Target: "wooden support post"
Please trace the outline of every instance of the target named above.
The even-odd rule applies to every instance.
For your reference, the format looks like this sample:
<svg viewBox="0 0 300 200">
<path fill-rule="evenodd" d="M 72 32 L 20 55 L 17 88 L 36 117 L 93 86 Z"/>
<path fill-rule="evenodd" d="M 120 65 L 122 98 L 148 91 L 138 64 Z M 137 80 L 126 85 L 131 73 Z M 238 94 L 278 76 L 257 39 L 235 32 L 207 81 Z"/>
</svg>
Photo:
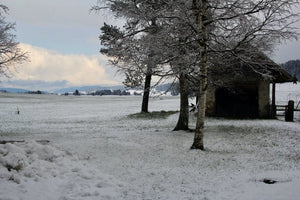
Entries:
<svg viewBox="0 0 300 200">
<path fill-rule="evenodd" d="M 271 118 L 275 118 L 276 116 L 276 103 L 275 99 L 276 93 L 275 94 L 276 88 L 276 84 L 274 83 L 272 83 L 272 103 L 270 112 Z"/>
<path fill-rule="evenodd" d="M 288 104 L 285 114 L 285 121 L 289 122 L 293 122 L 294 118 L 294 101 L 290 100 L 288 103 Z"/>
</svg>

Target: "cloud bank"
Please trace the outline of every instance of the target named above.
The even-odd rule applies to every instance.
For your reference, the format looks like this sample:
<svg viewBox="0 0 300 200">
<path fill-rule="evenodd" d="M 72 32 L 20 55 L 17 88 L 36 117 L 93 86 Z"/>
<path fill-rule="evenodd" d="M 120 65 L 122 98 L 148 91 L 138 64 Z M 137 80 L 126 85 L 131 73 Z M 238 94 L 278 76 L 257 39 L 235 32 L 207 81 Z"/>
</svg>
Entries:
<svg viewBox="0 0 300 200">
<path fill-rule="evenodd" d="M 121 83 L 121 79 L 115 76 L 115 70 L 111 66 L 107 66 L 107 57 L 100 55 L 89 56 L 85 55 L 78 55 L 62 54 L 58 52 L 26 44 L 20 44 L 21 48 L 29 52 L 30 58 L 30 62 L 24 63 L 16 68 L 13 79 L 10 82 L 11 85 L 16 80 L 15 84 L 22 83 L 23 86 L 29 87 L 36 88 L 36 86 L 41 85 L 54 87 L 59 86 L 71 86 L 94 85 L 116 85 Z M 28 81 L 26 85 L 24 81 Z"/>
</svg>

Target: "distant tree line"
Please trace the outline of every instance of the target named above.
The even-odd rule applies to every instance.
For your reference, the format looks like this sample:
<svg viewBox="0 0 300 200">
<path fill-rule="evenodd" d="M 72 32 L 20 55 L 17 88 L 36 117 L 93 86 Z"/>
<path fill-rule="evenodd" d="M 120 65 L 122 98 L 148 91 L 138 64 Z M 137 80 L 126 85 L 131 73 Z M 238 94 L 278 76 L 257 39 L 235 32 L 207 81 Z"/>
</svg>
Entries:
<svg viewBox="0 0 300 200">
<path fill-rule="evenodd" d="M 291 60 L 285 63 L 281 64 L 282 68 L 284 69 L 292 75 L 296 77 L 298 80 L 299 82 L 300 80 L 300 60 L 298 59 L 296 60 Z"/>
<path fill-rule="evenodd" d="M 101 96 L 106 95 L 117 95 L 121 96 L 126 95 L 130 95 L 130 93 L 124 90 L 120 90 L 120 89 L 118 90 L 101 90 L 90 93 L 88 94 L 91 95 L 97 95 Z"/>
<path fill-rule="evenodd" d="M 117 89 L 119 90 L 99 90 L 94 92 L 90 92 L 85 95 L 89 95 L 98 96 L 109 95 L 117 95 L 121 96 L 126 95 L 130 95 L 130 92 L 126 92 L 128 91 Z M 79 96 L 83 94 L 78 91 L 80 90 L 75 90 L 72 94 L 76 96 Z M 67 92 L 66 91 L 65 96 L 67 96 L 70 94 Z"/>
</svg>

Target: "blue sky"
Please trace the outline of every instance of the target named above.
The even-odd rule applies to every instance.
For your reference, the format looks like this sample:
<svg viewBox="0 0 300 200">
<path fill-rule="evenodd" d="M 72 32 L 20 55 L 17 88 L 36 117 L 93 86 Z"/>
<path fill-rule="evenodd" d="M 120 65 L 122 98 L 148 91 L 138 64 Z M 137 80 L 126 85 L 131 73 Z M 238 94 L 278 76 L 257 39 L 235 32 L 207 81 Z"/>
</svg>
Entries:
<svg viewBox="0 0 300 200">
<path fill-rule="evenodd" d="M 9 7 L 9 15 L 6 17 L 12 22 L 16 22 L 16 29 L 17 41 L 21 43 L 21 47 L 30 53 L 31 62 L 16 66 L 15 75 L 8 81 L 0 77 L 0 87 L 16 87 L 21 86 L 33 89 L 43 89 L 47 90 L 70 86 L 93 85 L 116 85 L 121 84 L 122 80 L 121 76 L 115 74 L 117 70 L 107 64 L 107 58 L 99 53 L 100 45 L 98 38 L 103 22 L 117 23 L 113 18 L 107 14 L 96 13 L 90 13 L 89 9 L 96 4 L 97 0 L 2 0 L 1 3 Z M 300 41 L 293 41 L 278 47 L 278 50 L 270 57 L 279 63 L 294 59 L 300 59 Z M 27 82 L 27 84 L 18 85 L 18 84 Z"/>
</svg>

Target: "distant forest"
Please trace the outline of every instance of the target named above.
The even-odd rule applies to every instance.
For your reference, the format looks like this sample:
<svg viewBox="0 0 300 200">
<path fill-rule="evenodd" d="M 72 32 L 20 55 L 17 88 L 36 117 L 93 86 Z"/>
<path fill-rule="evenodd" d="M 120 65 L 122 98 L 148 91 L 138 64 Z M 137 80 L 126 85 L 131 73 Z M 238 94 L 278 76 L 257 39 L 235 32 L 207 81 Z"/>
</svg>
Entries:
<svg viewBox="0 0 300 200">
<path fill-rule="evenodd" d="M 285 63 L 281 64 L 281 67 L 291 74 L 292 75 L 297 77 L 295 78 L 299 79 L 297 80 L 300 81 L 300 60 L 298 59 L 296 60 L 291 60 Z"/>
</svg>

